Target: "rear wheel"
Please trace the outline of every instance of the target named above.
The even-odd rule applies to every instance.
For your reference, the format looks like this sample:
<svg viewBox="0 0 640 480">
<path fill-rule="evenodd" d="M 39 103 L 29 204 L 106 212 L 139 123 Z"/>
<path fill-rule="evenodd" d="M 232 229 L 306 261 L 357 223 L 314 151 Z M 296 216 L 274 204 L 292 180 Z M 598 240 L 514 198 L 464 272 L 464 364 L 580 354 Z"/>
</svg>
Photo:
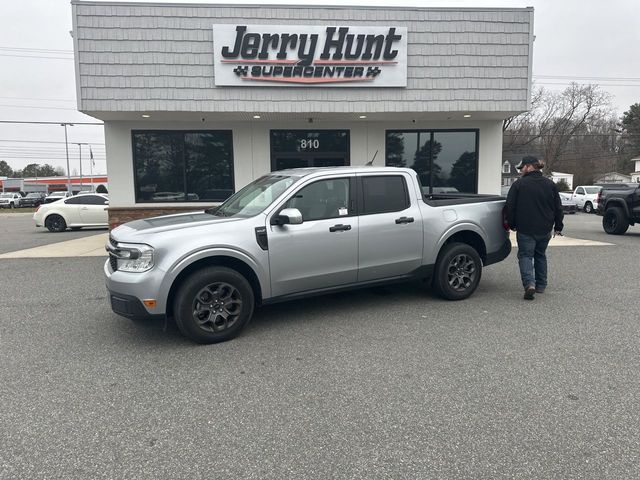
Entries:
<svg viewBox="0 0 640 480">
<path fill-rule="evenodd" d="M 10 203 L 9 205 L 10 209 L 14 209 L 15 208 L 15 204 L 14 203 Z"/>
<path fill-rule="evenodd" d="M 174 305 L 175 320 L 178 327 L 185 336 L 196 342 L 205 344 L 223 342 L 236 337 L 251 319 L 254 307 L 254 296 L 251 286 L 244 276 L 234 270 L 223 267 L 210 267 L 195 272 L 188 277 L 180 287 L 175 298 Z"/>
<path fill-rule="evenodd" d="M 461 300 L 467 298 L 474 292 L 478 285 L 481 277 L 482 269 L 482 262 L 480 256 L 474 248 L 467 244 L 457 242 L 448 244 L 441 250 L 436 263 L 432 284 L 433 288 L 438 295 L 449 300 Z"/>
<path fill-rule="evenodd" d="M 64 219 L 61 215 L 53 214 L 46 218 L 45 223 L 45 227 L 51 232 L 61 232 L 65 231 L 67 227 Z"/>
<path fill-rule="evenodd" d="M 593 206 L 591 202 L 586 202 L 584 206 L 584 212 L 587 213 L 592 213 L 593 211 Z"/>
<path fill-rule="evenodd" d="M 621 235 L 625 233 L 629 226 L 629 222 L 625 215 L 624 211 L 618 207 L 611 207 L 606 210 L 604 214 L 602 224 L 606 233 L 616 235 Z"/>
</svg>

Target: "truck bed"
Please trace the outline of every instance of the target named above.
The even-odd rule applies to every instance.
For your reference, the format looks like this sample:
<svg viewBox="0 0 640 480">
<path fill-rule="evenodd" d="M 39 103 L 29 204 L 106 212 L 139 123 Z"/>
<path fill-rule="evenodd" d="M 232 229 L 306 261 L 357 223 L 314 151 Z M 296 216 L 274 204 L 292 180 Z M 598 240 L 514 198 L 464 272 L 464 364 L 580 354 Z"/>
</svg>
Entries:
<svg viewBox="0 0 640 480">
<path fill-rule="evenodd" d="M 440 194 L 424 194 L 423 197 L 424 202 L 430 206 L 435 207 L 457 205 L 488 202 L 497 201 L 505 201 L 505 197 L 499 195 L 483 194 L 448 193 L 444 193 Z"/>
</svg>

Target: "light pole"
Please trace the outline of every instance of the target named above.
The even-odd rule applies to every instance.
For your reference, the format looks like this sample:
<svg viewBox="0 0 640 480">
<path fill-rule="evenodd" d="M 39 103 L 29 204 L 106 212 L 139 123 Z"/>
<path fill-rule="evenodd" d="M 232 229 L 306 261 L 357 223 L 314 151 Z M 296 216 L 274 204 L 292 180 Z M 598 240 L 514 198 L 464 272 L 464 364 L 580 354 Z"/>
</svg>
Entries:
<svg viewBox="0 0 640 480">
<path fill-rule="evenodd" d="M 71 193 L 71 180 L 70 175 L 69 158 L 68 143 L 67 130 L 67 126 L 73 126 L 73 124 L 71 123 L 61 123 L 60 125 L 64 127 L 65 133 L 65 143 L 66 153 L 67 175 L 67 184 L 68 192 Z"/>
</svg>

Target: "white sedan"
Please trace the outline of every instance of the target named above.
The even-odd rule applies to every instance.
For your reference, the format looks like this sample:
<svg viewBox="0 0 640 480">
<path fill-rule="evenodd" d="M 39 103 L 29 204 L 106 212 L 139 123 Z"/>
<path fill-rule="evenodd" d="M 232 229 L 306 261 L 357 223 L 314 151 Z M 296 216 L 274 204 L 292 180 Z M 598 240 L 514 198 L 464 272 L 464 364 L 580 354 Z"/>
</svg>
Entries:
<svg viewBox="0 0 640 480">
<path fill-rule="evenodd" d="M 109 203 L 107 195 L 99 194 L 86 194 L 84 195 L 74 196 L 51 203 L 41 205 L 34 214 L 33 218 L 37 227 L 45 227 L 52 232 L 60 232 L 64 231 L 68 228 L 75 229 L 82 227 L 104 227 L 108 226 L 108 220 L 107 207 Z"/>
</svg>

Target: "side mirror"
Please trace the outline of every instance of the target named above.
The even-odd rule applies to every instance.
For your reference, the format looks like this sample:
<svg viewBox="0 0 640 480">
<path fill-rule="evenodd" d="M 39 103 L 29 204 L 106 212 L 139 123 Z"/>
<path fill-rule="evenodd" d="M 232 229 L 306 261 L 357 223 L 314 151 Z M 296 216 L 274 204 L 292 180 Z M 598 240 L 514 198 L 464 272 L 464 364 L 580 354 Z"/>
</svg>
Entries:
<svg viewBox="0 0 640 480">
<path fill-rule="evenodd" d="M 291 224 L 293 225 L 298 224 L 302 224 L 303 220 L 301 212 L 296 208 L 286 208 L 281 210 L 279 214 L 274 218 L 274 224 L 279 225 Z"/>
<path fill-rule="evenodd" d="M 109 205 L 109 200 L 106 200 L 104 204 L 107 205 Z"/>
</svg>

